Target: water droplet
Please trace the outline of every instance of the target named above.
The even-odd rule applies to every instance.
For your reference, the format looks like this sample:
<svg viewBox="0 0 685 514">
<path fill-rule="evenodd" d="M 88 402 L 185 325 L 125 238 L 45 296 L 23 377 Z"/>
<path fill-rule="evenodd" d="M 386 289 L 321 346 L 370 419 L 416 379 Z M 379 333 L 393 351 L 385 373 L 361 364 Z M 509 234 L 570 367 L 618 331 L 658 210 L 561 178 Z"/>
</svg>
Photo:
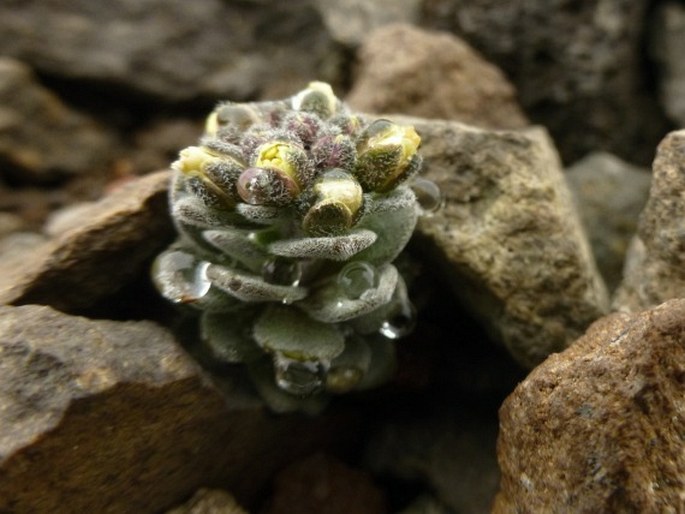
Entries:
<svg viewBox="0 0 685 514">
<path fill-rule="evenodd" d="M 389 315 L 389 316 L 381 325 L 379 332 L 388 339 L 398 339 L 407 335 L 412 331 L 416 323 L 416 311 L 412 303 L 408 301 L 399 302 Z"/>
<path fill-rule="evenodd" d="M 345 393 L 351 391 L 360 383 L 363 376 L 363 372 L 361 369 L 351 366 L 339 366 L 331 368 L 326 377 L 326 389 L 333 393 Z"/>
<path fill-rule="evenodd" d="M 437 184 L 429 180 L 422 178 L 416 178 L 411 185 L 411 187 L 415 194 L 421 210 L 422 215 L 430 216 L 441 208 L 443 201 L 441 192 Z"/>
<path fill-rule="evenodd" d="M 379 275 L 375 267 L 366 262 L 360 261 L 347 264 L 339 273 L 337 277 L 337 281 L 338 285 L 349 299 L 359 299 L 366 291 L 378 287 Z"/>
<path fill-rule="evenodd" d="M 156 286 L 162 293 L 166 297 L 177 303 L 192 303 L 198 301 L 208 293 L 212 285 L 207 275 L 207 270 L 211 263 L 199 259 L 192 254 L 177 249 L 164 253 L 156 260 L 153 269 L 153 276 Z"/>
<path fill-rule="evenodd" d="M 300 262 L 277 256 L 271 258 L 264 262 L 262 269 L 262 278 L 267 282 L 278 285 L 298 286 L 302 277 L 302 267 Z M 285 298 L 283 303 L 288 303 Z"/>
<path fill-rule="evenodd" d="M 323 364 L 317 361 L 304 361 L 290 358 L 279 352 L 274 355 L 274 363 L 275 379 L 278 387 L 291 394 L 302 396 L 307 396 L 320 391 L 323 387 L 326 368 Z"/>
</svg>

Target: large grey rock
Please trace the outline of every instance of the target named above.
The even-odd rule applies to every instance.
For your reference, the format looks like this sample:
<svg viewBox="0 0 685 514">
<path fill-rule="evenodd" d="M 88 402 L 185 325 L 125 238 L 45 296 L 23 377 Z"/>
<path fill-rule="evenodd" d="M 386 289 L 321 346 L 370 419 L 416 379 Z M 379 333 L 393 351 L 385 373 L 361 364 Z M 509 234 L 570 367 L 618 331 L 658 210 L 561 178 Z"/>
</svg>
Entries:
<svg viewBox="0 0 685 514">
<path fill-rule="evenodd" d="M 0 163 L 0 177 L 11 177 L 14 182 L 44 182 L 63 177 L 102 172 L 108 165 L 118 141 L 113 133 L 98 125 L 90 118 L 69 108 L 55 95 L 39 83 L 27 65 L 13 59 L 0 57 Z"/>
<path fill-rule="evenodd" d="M 648 198 L 651 181 L 650 170 L 631 165 L 608 153 L 598 152 L 589 155 L 567 169 L 566 177 L 573 193 L 584 226 L 587 232 L 599 268 L 610 290 L 615 289 L 621 281 L 624 259 L 629 244 L 637 229 L 638 218 Z"/>
<path fill-rule="evenodd" d="M 376 0 L 372 2 L 364 0 L 314 0 L 333 39 L 345 45 L 354 47 L 358 45 L 375 29 L 391 23 L 403 23 L 414 24 L 418 22 L 421 8 L 421 0 Z"/>
<path fill-rule="evenodd" d="M 494 510 L 494 514 L 535 513 L 674 513 L 683 511 L 685 492 L 685 434 L 682 427 L 685 422 L 685 299 L 670 301 L 656 308 L 636 314 L 616 313 L 595 323 L 585 335 L 564 352 L 552 356 L 532 372 L 501 406 L 498 454 L 502 479 Z"/>
<path fill-rule="evenodd" d="M 561 350 L 582 334 L 587 326 L 608 310 L 607 293 L 590 251 L 588 242 L 572 202 L 555 149 L 545 132 L 539 129 L 522 132 L 504 132 L 475 129 L 455 122 L 406 118 L 407 122 L 413 123 L 422 139 L 421 153 L 425 156 L 423 175 L 438 184 L 444 195 L 445 206 L 432 216 L 421 219 L 418 226 L 419 245 L 436 261 L 448 284 L 462 301 L 509 350 L 521 364 L 532 367 L 553 352 Z"/>
<path fill-rule="evenodd" d="M 682 222 L 685 217 L 685 129 L 670 133 L 660 144 L 653 165 L 653 176 L 649 199 L 641 215 L 637 235 L 633 240 L 626 259 L 625 277 L 614 297 L 613 305 L 617 310 L 634 311 L 657 305 L 668 299 L 685 297 L 685 229 Z"/>
<path fill-rule="evenodd" d="M 685 59 L 683 59 L 683 50 L 685 46 L 685 5 L 681 2 L 668 1 L 659 5 L 651 27 L 651 53 L 659 68 L 659 89 L 661 102 L 667 114 L 676 125 L 681 128 L 685 127 Z"/>
<path fill-rule="evenodd" d="M 350 415 L 331 414 L 317 418 L 271 415 L 256 398 L 232 386 L 223 394 L 214 388 L 168 332 L 151 322 L 94 321 L 59 313 L 45 306 L 6 307 L 0 308 L 0 511 L 16 513 L 156 513 L 177 504 L 203 485 L 220 483 L 231 490 L 241 501 L 250 501 L 275 471 L 296 458 L 325 447 L 333 441 L 350 437 L 355 431 Z"/>
<path fill-rule="evenodd" d="M 645 163 L 651 160 L 654 147 L 667 129 L 663 115 L 645 85 L 642 40 L 648 0 L 593 0 L 578 2 L 563 0 L 520 0 L 505 2 L 494 0 L 430 0 L 427 4 L 425 25 L 454 31 L 504 70 L 517 88 L 523 107 L 532 120 L 548 127 L 566 162 L 572 162 L 597 149 L 606 150 L 628 160 Z"/>
<path fill-rule="evenodd" d="M 14 251 L 0 256 L 0 304 L 47 304 L 64 311 L 73 311 L 86 307 L 120 289 L 133 277 L 137 276 L 154 255 L 173 237 L 173 229 L 168 213 L 167 193 L 170 176 L 168 172 L 159 172 L 134 181 L 118 189 L 98 202 L 80 207 L 60 222 L 61 233 L 41 244 L 32 246 L 30 251 Z"/>
<path fill-rule="evenodd" d="M 360 111 L 380 113 L 398 113 L 429 118 L 452 119 L 474 125 L 495 128 L 520 128 L 529 125 L 517 102 L 515 90 L 497 67 L 484 60 L 479 54 L 460 39 L 448 33 L 423 30 L 406 24 L 393 24 L 378 29 L 370 34 L 359 51 L 359 66 L 357 77 L 347 98 L 350 105 Z"/>
<path fill-rule="evenodd" d="M 286 2 L 225 2 L 213 0 L 186 1 L 182 0 L 117 0 L 95 4 L 87 0 L 60 0 L 47 3 L 36 1 L 21 2 L 13 1 L 0 3 L 0 47 L 3 53 L 24 60 L 42 72 L 59 77 L 109 83 L 170 100 L 191 100 L 200 97 L 241 99 L 252 98 L 261 93 L 279 97 L 282 93 L 291 94 L 296 84 L 304 84 L 316 77 L 326 81 L 334 78 L 326 70 L 326 60 L 331 50 L 331 41 L 318 14 L 308 0 L 297 0 Z"/>
</svg>

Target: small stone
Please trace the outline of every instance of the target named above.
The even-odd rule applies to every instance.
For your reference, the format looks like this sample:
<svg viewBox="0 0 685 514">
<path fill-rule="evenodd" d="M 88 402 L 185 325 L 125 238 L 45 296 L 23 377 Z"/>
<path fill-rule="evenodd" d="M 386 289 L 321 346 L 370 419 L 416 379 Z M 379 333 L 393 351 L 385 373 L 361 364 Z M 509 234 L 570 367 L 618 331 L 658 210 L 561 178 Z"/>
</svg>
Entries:
<svg viewBox="0 0 685 514">
<path fill-rule="evenodd" d="M 509 351 L 519 363 L 530 368 L 552 353 L 563 349 L 583 333 L 587 326 L 608 311 L 607 291 L 596 266 L 565 180 L 557 154 L 547 134 L 539 128 L 523 132 L 482 130 L 451 122 L 415 118 L 393 117 L 397 122 L 413 124 L 422 138 L 423 176 L 437 184 L 444 196 L 444 206 L 431 217 L 419 219 L 416 237 L 418 249 L 434 262 L 461 301 Z"/>
<path fill-rule="evenodd" d="M 3 56 L 0 60 L 0 158 L 3 162 L 3 174 L 20 183 L 38 183 L 52 181 L 59 178 L 98 172 L 107 168 L 118 142 L 113 133 L 96 124 L 94 120 L 69 108 L 57 96 L 41 85 L 28 67 L 20 62 Z"/>
<path fill-rule="evenodd" d="M 384 494 L 375 486 L 367 473 L 351 468 L 333 457 L 323 454 L 317 454 L 294 463 L 280 472 L 275 481 L 275 491 L 269 506 L 264 510 L 265 514 L 383 514 L 387 512 Z"/>
<path fill-rule="evenodd" d="M 633 166 L 608 153 L 597 152 L 587 156 L 567 169 L 566 177 L 575 199 L 577 208 L 590 241 L 598 266 L 610 290 L 615 290 L 622 278 L 625 255 L 631 240 L 637 229 L 638 219 L 649 195 L 651 176 L 649 170 Z"/>
<path fill-rule="evenodd" d="M 402 24 L 392 24 L 378 29 L 370 34 L 359 52 L 360 65 L 358 76 L 347 99 L 352 107 L 363 112 L 386 113 L 400 113 L 428 118 L 453 119 L 474 125 L 495 128 L 520 128 L 529 124 L 517 103 L 515 90 L 498 68 L 487 61 L 463 41 L 448 33 L 433 32 Z"/>
<path fill-rule="evenodd" d="M 89 207 L 80 206 L 62 225 L 59 235 L 26 253 L 13 252 L 13 258 L 3 257 L 0 261 L 0 304 L 46 304 L 67 311 L 83 308 L 123 287 L 131 278 L 136 276 L 174 235 L 168 212 L 167 191 L 170 177 L 168 172 L 159 172 L 128 183 Z"/>
<path fill-rule="evenodd" d="M 521 383 L 501 407 L 498 455 L 502 478 L 493 513 L 544 512 L 574 512 L 682 512 L 685 489 L 685 435 L 682 429 L 685 422 L 685 396 L 682 389 L 685 372 L 685 300 L 679 298 L 638 314 L 616 313 L 593 324 L 584 336 L 563 352 L 551 356 Z"/>
<path fill-rule="evenodd" d="M 236 501 L 234 497 L 226 491 L 218 489 L 200 489 L 190 500 L 181 506 L 168 511 L 166 514 L 248 514 Z"/>
<path fill-rule="evenodd" d="M 659 145 L 653 165 L 652 184 L 648 201 L 641 215 L 637 234 L 628 251 L 623 281 L 614 296 L 613 305 L 615 309 L 625 311 L 636 311 L 657 305 L 669 299 L 685 297 L 685 228 L 683 224 L 685 217 L 685 203 L 683 199 L 685 192 L 685 130 L 680 130 L 669 134 Z"/>
</svg>

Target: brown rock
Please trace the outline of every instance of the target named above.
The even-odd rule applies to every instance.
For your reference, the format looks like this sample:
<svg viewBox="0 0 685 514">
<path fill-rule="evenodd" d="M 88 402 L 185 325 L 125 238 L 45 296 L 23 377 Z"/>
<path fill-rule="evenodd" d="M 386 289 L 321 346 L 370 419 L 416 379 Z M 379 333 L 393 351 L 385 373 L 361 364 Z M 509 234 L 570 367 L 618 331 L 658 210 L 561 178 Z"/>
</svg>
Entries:
<svg viewBox="0 0 685 514">
<path fill-rule="evenodd" d="M 504 403 L 500 411 L 500 434 L 498 444 L 498 457 L 502 474 L 501 486 L 493 513 L 639 513 L 683 512 L 685 508 L 685 435 L 682 429 L 685 422 L 685 300 L 672 300 L 654 309 L 632 315 L 620 313 L 606 317 L 594 324 L 582 338 L 564 352 L 552 356 L 530 374 Z"/>
<path fill-rule="evenodd" d="M 69 108 L 56 96 L 40 84 L 27 66 L 10 58 L 0 58 L 0 159 L 2 163 L 1 175 L 12 177 L 15 182 L 43 182 L 66 176 L 101 171 L 106 168 L 117 142 L 113 133 L 96 124 L 93 120 Z"/>
<path fill-rule="evenodd" d="M 95 301 L 120 289 L 126 282 L 139 273 L 142 268 L 174 236 L 167 205 L 168 172 L 159 172 L 129 183 L 87 208 L 80 207 L 69 223 L 63 222 L 60 235 L 27 253 L 14 252 L 0 259 L 0 302 L 14 304 L 46 304 L 68 311 L 89 306 Z"/>
<path fill-rule="evenodd" d="M 383 494 L 373 483 L 366 473 L 351 468 L 334 458 L 323 454 L 318 454 L 297 462 L 280 472 L 276 480 L 274 496 L 265 514 L 381 514 L 387 512 Z"/>
<path fill-rule="evenodd" d="M 167 512 L 167 514 L 248 514 L 245 510 L 240 507 L 232 495 L 225 491 L 217 489 L 200 489 L 190 500 L 183 505 Z"/>
<path fill-rule="evenodd" d="M 328 442 L 354 433 L 349 416 L 330 413 L 317 419 L 270 415 L 256 398 L 231 387 L 226 397 L 210 384 L 168 332 L 151 322 L 92 321 L 59 313 L 47 307 L 32 306 L 12 307 L 4 306 L 0 310 L 0 511 L 16 513 L 156 513 L 178 503 L 203 485 L 224 484 L 243 501 L 252 499 L 275 470 L 299 457 L 326 446 Z"/>
<path fill-rule="evenodd" d="M 660 144 L 653 165 L 652 184 L 649 199 L 641 216 L 637 233 L 628 252 L 623 282 L 617 291 L 613 303 L 615 308 L 624 311 L 634 311 L 657 305 L 669 299 L 685 297 L 685 234 L 683 224 L 685 213 L 685 130 L 680 130 L 669 134 Z"/>
<path fill-rule="evenodd" d="M 428 31 L 402 24 L 393 24 L 382 27 L 371 33 L 359 52 L 360 66 L 357 78 L 347 100 L 354 108 L 362 111 L 380 113 L 398 113 L 429 118 L 452 119 L 479 126 L 494 128 L 520 128 L 529 124 L 517 103 L 515 90 L 498 68 L 484 60 L 478 53 L 461 40 L 451 34 Z"/>
<path fill-rule="evenodd" d="M 493 336 L 504 344 L 517 361 L 528 367 L 536 365 L 551 353 L 563 349 L 584 332 L 588 325 L 608 310 L 607 292 L 596 266 L 565 180 L 557 154 L 546 133 L 539 129 L 522 132 L 480 130 L 457 123 L 413 118 L 392 117 L 398 122 L 414 124 L 422 139 L 421 153 L 424 157 L 423 176 L 437 183 L 444 195 L 444 207 L 433 215 L 420 218 L 416 236 L 419 248 L 433 260 L 462 303 L 482 321 Z"/>
</svg>

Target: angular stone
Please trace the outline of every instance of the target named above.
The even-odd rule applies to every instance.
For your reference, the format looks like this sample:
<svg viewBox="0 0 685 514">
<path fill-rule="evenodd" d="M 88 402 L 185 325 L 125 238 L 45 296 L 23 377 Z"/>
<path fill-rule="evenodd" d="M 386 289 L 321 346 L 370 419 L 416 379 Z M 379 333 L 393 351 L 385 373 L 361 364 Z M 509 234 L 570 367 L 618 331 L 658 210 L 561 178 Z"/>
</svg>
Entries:
<svg viewBox="0 0 685 514">
<path fill-rule="evenodd" d="M 370 2 L 363 0 L 316 0 L 316 4 L 333 39 L 342 44 L 353 47 L 358 45 L 376 28 L 392 23 L 401 23 L 414 24 L 418 22 L 421 6 L 421 0 L 377 0 Z"/>
<path fill-rule="evenodd" d="M 649 170 L 633 166 L 608 153 L 598 152 L 589 155 L 567 169 L 566 177 L 575 199 L 584 227 L 587 232 L 599 268 L 610 290 L 614 290 L 622 279 L 625 254 L 632 238 L 637 230 L 638 218 L 648 198 L 651 181 L 651 174 Z"/>
<path fill-rule="evenodd" d="M 605 150 L 633 162 L 648 163 L 653 155 L 653 149 L 668 128 L 663 115 L 645 82 L 644 50 L 642 41 L 649 0 L 591 0 L 579 2 L 564 0 L 530 0 L 510 2 L 499 2 L 492 0 L 431 0 L 426 3 L 424 23 L 428 26 L 452 31 L 463 38 L 504 71 L 517 88 L 522 106 L 531 119 L 548 127 L 565 162 L 572 162 L 597 149 Z"/>
<path fill-rule="evenodd" d="M 651 27 L 650 36 L 650 48 L 652 57 L 658 65 L 660 78 L 659 89 L 661 102 L 669 118 L 679 127 L 685 127 L 685 61 L 683 57 L 683 48 L 685 48 L 685 5 L 670 0 L 659 5 Z"/>
<path fill-rule="evenodd" d="M 140 273 L 142 267 L 173 238 L 173 229 L 168 213 L 167 192 L 170 175 L 165 171 L 146 176 L 123 186 L 97 202 L 72 212 L 71 219 L 61 221 L 62 229 L 58 236 L 26 252 L 13 252 L 0 258 L 0 303 L 21 304 L 35 303 L 51 305 L 61 310 L 70 311 L 89 306 L 94 302 L 122 288 L 128 280 Z"/>
<path fill-rule="evenodd" d="M 190 500 L 181 506 L 168 511 L 167 514 L 247 514 L 247 512 L 239 506 L 235 499 L 228 492 L 218 489 L 200 489 Z"/>
<path fill-rule="evenodd" d="M 69 316 L 41 306 L 0 307 L 0 507 L 1 512 L 61 512 L 154 513 L 172 507 L 205 484 L 224 484 L 242 501 L 251 501 L 273 473 L 294 459 L 326 447 L 332 441 L 349 438 L 354 431 L 349 415 L 331 414 L 317 418 L 271 415 L 253 395 L 243 392 L 234 384 L 223 394 L 211 384 L 168 332 L 151 322 L 96 321 Z"/>
<path fill-rule="evenodd" d="M 191 3 L 181 0 L 148 0 L 144 2 L 114 0 L 96 6 L 88 0 L 57 0 L 46 4 L 30 2 L 4 2 L 0 4 L 0 45 L 4 55 L 20 57 L 42 73 L 71 80 L 88 80 L 95 84 L 109 84 L 124 90 L 147 93 L 171 101 L 194 100 L 198 97 L 239 100 L 263 95 L 281 98 L 281 93 L 289 94 L 315 77 L 325 80 L 334 79 L 338 69 L 326 70 L 325 63 L 332 51 L 332 43 L 318 14 L 308 0 L 294 0 L 282 3 L 244 2 L 224 2 L 212 0 L 198 0 Z"/>
<path fill-rule="evenodd" d="M 681 512 L 685 496 L 685 432 L 685 300 L 672 300 L 653 309 L 636 314 L 616 313 L 595 323 L 583 337 L 562 353 L 551 356 L 523 381 L 501 407 L 498 452 L 502 481 L 493 512 L 497 514 L 524 512 L 642 512 Z"/>
<path fill-rule="evenodd" d="M 498 68 L 486 61 L 463 41 L 449 33 L 428 31 L 403 24 L 393 24 L 378 29 L 370 34 L 359 52 L 360 64 L 358 74 L 347 100 L 354 108 L 364 112 L 385 113 L 398 113 L 429 118 L 452 119 L 479 126 L 494 128 L 520 128 L 529 124 L 517 103 L 515 90 Z"/>
<path fill-rule="evenodd" d="M 653 165 L 652 184 L 648 201 L 641 215 L 637 234 L 630 247 L 626 258 L 625 277 L 614 297 L 613 305 L 617 310 L 634 311 L 657 305 L 668 299 L 685 297 L 685 229 L 682 224 L 685 217 L 685 130 L 680 130 L 669 134 L 660 144 Z"/>
<path fill-rule="evenodd" d="M 431 257 L 463 304 L 476 315 L 521 364 L 531 367 L 539 363 L 550 353 L 561 350 L 582 334 L 587 326 L 608 310 L 607 294 L 571 199 L 556 152 L 546 133 L 540 129 L 517 132 L 480 130 L 453 122 L 394 117 L 396 121 L 413 124 L 422 138 L 421 152 L 424 157 L 424 176 L 438 184 L 445 199 L 445 206 L 433 215 L 419 220 L 417 238 L 421 244 L 417 246 Z"/>
<path fill-rule="evenodd" d="M 86 116 L 70 109 L 63 102 L 40 83 L 27 66 L 13 59 L 2 57 L 0 61 L 0 160 L 3 164 L 2 175 L 11 176 L 14 182 L 44 182 L 67 176 L 101 171 L 106 168 L 117 144 L 114 134 L 100 126 Z"/>
<path fill-rule="evenodd" d="M 274 495 L 264 513 L 269 514 L 384 514 L 387 510 L 383 493 L 374 485 L 368 473 L 351 468 L 337 459 L 324 454 L 316 454 L 288 466 L 276 476 Z"/>
</svg>

